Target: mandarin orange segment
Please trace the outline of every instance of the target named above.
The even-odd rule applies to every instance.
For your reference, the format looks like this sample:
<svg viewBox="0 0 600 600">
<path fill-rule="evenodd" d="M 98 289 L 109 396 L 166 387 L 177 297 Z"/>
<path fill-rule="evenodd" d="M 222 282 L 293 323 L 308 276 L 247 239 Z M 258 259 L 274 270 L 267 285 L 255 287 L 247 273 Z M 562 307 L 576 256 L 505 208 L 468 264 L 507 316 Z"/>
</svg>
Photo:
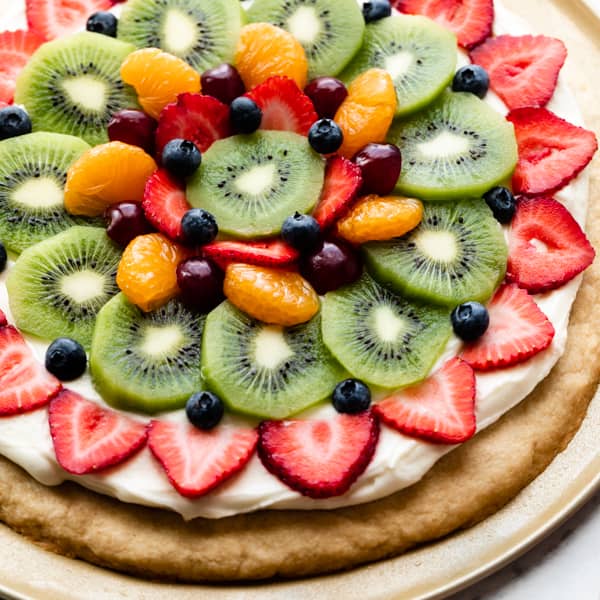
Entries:
<svg viewBox="0 0 600 600">
<path fill-rule="evenodd" d="M 253 23 L 242 28 L 235 56 L 235 65 L 242 78 L 247 89 L 251 89 L 273 76 L 285 76 L 294 80 L 302 90 L 307 82 L 308 64 L 304 49 L 298 40 L 285 30 L 267 23 Z"/>
<path fill-rule="evenodd" d="M 285 326 L 292 326 L 307 322 L 318 312 L 320 305 L 318 295 L 309 283 L 298 273 L 281 270 L 250 265 L 242 263 L 232 263 L 227 267 L 224 284 L 224 292 L 229 301 L 238 308 L 252 317 L 266 323 Z"/>
<path fill-rule="evenodd" d="M 382 197 L 375 195 L 370 195 L 359 199 L 346 216 L 337 223 L 337 233 L 343 238 L 353 243 L 359 244 L 371 241 L 383 241 L 404 235 L 419 225 L 423 215 L 423 205 L 418 199 L 392 196 Z"/>
<path fill-rule="evenodd" d="M 157 168 L 155 161 L 139 147 L 115 141 L 97 146 L 85 152 L 68 170 L 64 194 L 65 209 L 73 215 L 94 216 L 102 215 L 108 206 L 125 201 L 138 203 L 142 201 L 146 182 Z"/>
<path fill-rule="evenodd" d="M 388 72 L 382 69 L 374 68 L 366 71 L 354 79 L 348 87 L 348 96 L 355 102 L 368 106 L 376 106 L 385 105 L 396 109 L 397 101 L 396 91 L 391 77 Z"/>
<path fill-rule="evenodd" d="M 201 91 L 200 74 L 182 59 L 156 48 L 144 48 L 131 53 L 121 65 L 121 76 L 124 82 L 134 87 L 137 93 L 140 104 L 146 113 L 157 119 L 166 105 L 176 101 L 178 95 L 186 92 L 197 93 Z"/>
</svg>

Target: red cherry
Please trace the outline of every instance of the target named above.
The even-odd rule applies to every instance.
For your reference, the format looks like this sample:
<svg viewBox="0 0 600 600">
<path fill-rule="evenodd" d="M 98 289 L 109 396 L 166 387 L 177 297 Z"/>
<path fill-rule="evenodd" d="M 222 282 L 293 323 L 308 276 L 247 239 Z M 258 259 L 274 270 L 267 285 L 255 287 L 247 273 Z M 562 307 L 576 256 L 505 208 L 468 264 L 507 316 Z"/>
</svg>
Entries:
<svg viewBox="0 0 600 600">
<path fill-rule="evenodd" d="M 225 63 L 203 73 L 201 77 L 201 83 L 202 93 L 213 97 L 219 100 L 225 104 L 229 104 L 236 98 L 244 94 L 246 90 L 243 82 L 237 70 L 231 65 Z"/>
<path fill-rule="evenodd" d="M 146 220 L 143 210 L 140 204 L 124 202 L 107 207 L 105 214 L 105 218 L 107 222 L 107 234 L 110 238 L 121 246 L 125 247 L 136 237 L 150 232 L 152 229 L 150 225 Z"/>
<path fill-rule="evenodd" d="M 378 144 L 372 143 L 367 145 L 354 156 L 353 162 L 361 168 L 363 179 L 362 194 L 376 194 L 382 196 L 392 193 L 400 175 L 402 164 L 402 159 L 400 151 L 397 146 L 390 144 Z"/>
<path fill-rule="evenodd" d="M 141 148 L 151 155 L 154 153 L 154 145 L 155 133 L 157 126 L 157 122 L 142 111 L 130 109 L 124 109 L 114 114 L 108 124 L 108 136 L 111 141 L 120 141 L 128 144 L 137 146 Z"/>
<path fill-rule="evenodd" d="M 208 260 L 196 257 L 184 261 L 177 266 L 177 279 L 182 301 L 191 308 L 203 313 L 209 312 L 224 300 L 223 286 L 224 274 L 215 264 Z"/>
<path fill-rule="evenodd" d="M 309 82 L 304 91 L 305 93 L 312 101 L 316 111 L 321 118 L 334 118 L 338 109 L 348 94 L 346 87 L 340 80 L 332 77 L 320 77 Z"/>
</svg>

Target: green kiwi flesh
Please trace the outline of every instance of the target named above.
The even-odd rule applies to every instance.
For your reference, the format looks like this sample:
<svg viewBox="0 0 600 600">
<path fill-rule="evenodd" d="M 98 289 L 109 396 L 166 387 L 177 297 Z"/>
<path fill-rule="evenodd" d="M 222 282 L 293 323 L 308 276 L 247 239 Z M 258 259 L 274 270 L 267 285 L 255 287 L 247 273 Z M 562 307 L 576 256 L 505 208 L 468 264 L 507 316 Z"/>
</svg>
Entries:
<svg viewBox="0 0 600 600">
<path fill-rule="evenodd" d="M 363 250 L 367 266 L 377 280 L 399 293 L 427 301 L 452 307 L 467 301 L 487 302 L 505 276 L 508 252 L 503 232 L 501 227 L 484 201 L 471 199 L 458 202 L 442 203 L 425 203 L 423 219 L 418 227 L 403 237 L 384 242 L 374 242 L 363 245 Z"/>
<path fill-rule="evenodd" d="M 260 131 L 250 135 L 234 136 L 215 142 L 204 155 L 201 166 L 191 179 L 187 188 L 187 197 L 192 206 L 205 209 L 215 216 L 220 231 L 240 238 L 265 237 L 279 233 L 285 219 L 296 212 L 309 213 L 319 200 L 324 178 L 324 160 L 311 149 L 306 137 L 288 131 Z"/>
<path fill-rule="evenodd" d="M 112 115 L 121 109 L 138 107 L 137 98 L 133 88 L 124 84 L 120 76 L 120 66 L 127 55 L 134 50 L 133 46 L 104 35 L 88 32 L 82 32 L 74 35 L 43 44 L 34 54 L 19 76 L 15 93 L 15 102 L 24 105 L 31 117 L 34 131 L 48 131 L 78 136 L 92 145 L 108 142 L 107 125 Z"/>
<path fill-rule="evenodd" d="M 365 273 L 356 283 L 327 294 L 323 300 L 322 313 L 322 331 L 325 344 L 339 361 L 353 376 L 373 385 L 385 388 L 396 388 L 411 385 L 424 379 L 445 348 L 451 334 L 451 324 L 448 310 L 409 301 L 381 286 Z"/>
<path fill-rule="evenodd" d="M 513 125 L 491 107 L 472 94 L 447 92 L 434 103 L 410 119 L 396 122 L 388 132 L 388 141 L 399 146 L 402 152 L 404 167 L 396 186 L 398 193 L 433 200 L 459 199 L 466 197 L 480 197 L 491 188 L 509 179 L 517 163 L 518 155 Z"/>
<path fill-rule="evenodd" d="M 118 294 L 103 307 L 98 316 L 90 354 L 90 368 L 94 385 L 105 401 L 118 408 L 153 414 L 159 412 L 182 408 L 190 396 L 202 388 L 202 379 L 200 366 L 201 342 L 205 317 L 192 312 L 177 300 L 173 300 L 161 308 L 147 314 L 128 301 L 124 294 Z"/>
<path fill-rule="evenodd" d="M 219 395 L 232 410 L 268 419 L 282 419 L 294 414 L 330 396 L 337 383 L 345 378 L 345 373 L 322 343 L 319 317 L 299 326 L 284 328 L 266 324 L 253 319 L 226 301 L 209 314 L 206 321 L 202 350 L 202 362 L 203 374 L 210 388 Z"/>
<path fill-rule="evenodd" d="M 288 0 L 255 0 L 248 10 L 249 20 L 253 22 L 269 22 L 290 32 L 303 45 L 309 64 L 308 78 L 337 75 L 348 63 L 360 48 L 365 27 L 363 16 L 356 0 Z"/>
<path fill-rule="evenodd" d="M 430 103 L 440 94 L 453 78 L 455 72 L 457 59 L 457 44 L 455 35 L 426 17 L 408 15 L 395 15 L 377 21 L 366 26 L 362 48 L 339 77 L 349 85 L 360 73 L 372 68 L 380 68 L 386 70 L 393 79 L 397 96 L 396 116 L 405 116 L 416 111 Z"/>
</svg>

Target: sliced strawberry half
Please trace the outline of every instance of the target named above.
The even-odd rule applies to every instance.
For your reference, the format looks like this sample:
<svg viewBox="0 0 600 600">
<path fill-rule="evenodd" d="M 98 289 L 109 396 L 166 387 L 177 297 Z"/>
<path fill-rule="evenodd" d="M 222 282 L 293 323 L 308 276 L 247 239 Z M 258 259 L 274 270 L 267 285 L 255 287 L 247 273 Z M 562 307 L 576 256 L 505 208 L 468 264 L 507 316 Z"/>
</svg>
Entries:
<svg viewBox="0 0 600 600">
<path fill-rule="evenodd" d="M 460 356 L 476 370 L 484 371 L 511 366 L 523 362 L 549 347 L 555 335 L 554 327 L 526 290 L 520 289 L 516 284 L 507 284 L 500 288 L 488 307 L 490 322 L 488 330 L 477 342 L 468 346 Z"/>
<path fill-rule="evenodd" d="M 356 198 L 362 186 L 362 173 L 360 167 L 343 157 L 337 156 L 329 159 L 326 168 L 324 185 L 319 201 L 313 215 L 323 230 L 328 228 L 349 209 Z"/>
<path fill-rule="evenodd" d="M 393 0 L 392 5 L 402 12 L 412 14 L 421 14 L 434 20 L 456 34 L 459 44 L 468 49 L 474 47 L 491 35 L 494 18 L 493 0 Z"/>
<path fill-rule="evenodd" d="M 44 41 L 42 37 L 35 33 L 30 31 L 16 30 L 18 31 L 5 31 L 0 33 L 0 109 L 3 105 L 12 103 L 16 84 L 16 79 L 29 58 Z"/>
<path fill-rule="evenodd" d="M 551 37 L 526 35 L 517 37 L 508 35 L 502 35 L 488 40 L 473 50 L 470 55 L 473 62 L 485 68 L 489 74 L 491 86 L 510 109 L 545 106 L 553 96 L 560 71 L 566 59 L 567 51 L 562 41 Z"/>
<path fill-rule="evenodd" d="M 194 142 L 201 152 L 206 152 L 215 141 L 232 135 L 229 117 L 229 107 L 212 97 L 193 93 L 185 93 L 178 96 L 177 102 L 167 105 L 161 112 L 156 133 L 156 144 L 159 157 L 165 145 L 173 139 L 186 139 Z"/>
<path fill-rule="evenodd" d="M 376 448 L 380 430 L 378 421 L 371 411 L 355 415 L 341 414 L 329 419 L 311 420 L 264 421 L 259 427 L 260 438 L 258 452 L 265 467 L 285 484 L 304 495 L 314 498 L 324 498 L 341 495 L 346 492 L 371 461 Z"/>
<path fill-rule="evenodd" d="M 518 204 L 517 212 L 511 226 L 509 241 L 509 253 L 507 279 L 532 293 L 543 293 L 560 287 L 582 272 L 591 265 L 595 257 L 595 252 L 582 229 L 564 206 L 552 198 L 536 198 L 532 199 L 521 199 Z"/>
<path fill-rule="evenodd" d="M 260 129 L 292 131 L 302 135 L 307 135 L 310 128 L 318 119 L 313 103 L 302 91 L 292 79 L 286 77 L 277 76 L 269 78 L 245 95 L 251 99 L 261 108 L 263 115 Z"/>
<path fill-rule="evenodd" d="M 254 242 L 220 241 L 208 244 L 202 247 L 204 256 L 209 258 L 223 268 L 232 262 L 241 262 L 261 266 L 285 266 L 299 259 L 299 252 L 284 242 L 279 240 L 266 242 Z"/>
<path fill-rule="evenodd" d="M 163 169 L 158 169 L 149 179 L 146 183 L 142 205 L 146 218 L 154 227 L 176 241 L 181 241 L 183 237 L 181 222 L 184 215 L 191 207 L 187 200 L 184 186 Z"/>
<path fill-rule="evenodd" d="M 15 327 L 6 325 L 6 316 L 2 313 L 2 325 L 0 329 L 0 416 L 5 416 L 19 414 L 31 411 L 47 404 L 61 389 L 61 383 L 44 368 L 37 360 L 21 334 Z"/>
<path fill-rule="evenodd" d="M 255 450 L 258 439 L 257 430 L 248 428 L 220 426 L 210 431 L 202 431 L 189 424 L 154 420 L 149 425 L 149 447 L 164 469 L 172 485 L 181 495 L 192 498 L 204 495 L 238 472 L 247 464 Z"/>
<path fill-rule="evenodd" d="M 476 390 L 475 375 L 471 365 L 456 357 L 446 362 L 439 370 L 422 383 L 395 393 L 374 406 L 373 410 L 387 425 L 407 435 L 436 443 L 462 443 L 474 436 L 476 429 L 475 402 Z"/>
<path fill-rule="evenodd" d="M 599 146 L 594 133 L 565 121 L 545 108 L 523 108 L 511 111 L 507 117 L 514 125 L 518 148 L 519 158 L 513 179 L 513 186 L 516 193 L 527 195 L 544 195 L 562 188 L 587 166 Z"/>
</svg>

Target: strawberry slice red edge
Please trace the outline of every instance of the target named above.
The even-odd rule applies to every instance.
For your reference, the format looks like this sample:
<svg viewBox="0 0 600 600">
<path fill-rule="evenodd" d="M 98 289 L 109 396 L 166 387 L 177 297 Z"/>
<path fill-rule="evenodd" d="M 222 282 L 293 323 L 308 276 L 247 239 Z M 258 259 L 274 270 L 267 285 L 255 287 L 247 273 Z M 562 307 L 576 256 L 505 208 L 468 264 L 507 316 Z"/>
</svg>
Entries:
<svg viewBox="0 0 600 600">
<path fill-rule="evenodd" d="M 202 251 L 204 256 L 211 259 L 224 270 L 230 262 L 241 262 L 261 266 L 286 266 L 296 261 L 299 257 L 299 252 L 288 244 L 280 240 L 275 240 L 266 242 L 253 242 L 223 241 L 213 242 L 203 246 Z"/>
</svg>

